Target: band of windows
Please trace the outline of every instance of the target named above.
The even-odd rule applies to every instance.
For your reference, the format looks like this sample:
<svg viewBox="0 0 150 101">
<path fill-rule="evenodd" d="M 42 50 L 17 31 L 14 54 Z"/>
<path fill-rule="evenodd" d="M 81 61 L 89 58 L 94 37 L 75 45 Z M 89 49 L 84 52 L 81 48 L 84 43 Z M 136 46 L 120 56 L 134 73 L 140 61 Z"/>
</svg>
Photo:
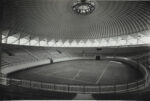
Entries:
<svg viewBox="0 0 150 101">
<path fill-rule="evenodd" d="M 47 39 L 39 40 L 39 38 L 36 38 L 30 39 L 29 35 L 23 38 L 18 37 L 21 35 L 17 34 L 11 36 L 7 36 L 9 32 L 10 31 L 6 31 L 2 32 L 2 33 L 2 43 L 13 44 L 22 45 L 37 46 L 54 47 L 101 47 L 114 46 L 131 45 L 135 45 L 148 44 L 149 46 L 150 42 L 150 36 L 149 31 L 144 32 L 144 33 L 142 32 L 137 34 L 137 33 L 130 35 L 119 36 L 107 38 L 95 39 L 94 40 L 86 39 L 86 41 L 84 40 L 64 40 L 66 41 L 59 40 L 55 40 L 55 39 L 48 41 Z"/>
</svg>

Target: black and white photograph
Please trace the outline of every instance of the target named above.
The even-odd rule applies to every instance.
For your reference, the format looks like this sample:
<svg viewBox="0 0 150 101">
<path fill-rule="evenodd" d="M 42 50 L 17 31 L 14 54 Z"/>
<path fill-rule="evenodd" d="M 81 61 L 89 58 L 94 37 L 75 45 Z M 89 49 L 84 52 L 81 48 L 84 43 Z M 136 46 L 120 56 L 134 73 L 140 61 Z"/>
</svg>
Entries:
<svg viewBox="0 0 150 101">
<path fill-rule="evenodd" d="M 150 100 L 150 0 L 0 0 L 0 79 L 0 101 L 31 100 L 102 100 L 127 101 L 125 100 L 134 101 L 141 101 Z"/>
</svg>

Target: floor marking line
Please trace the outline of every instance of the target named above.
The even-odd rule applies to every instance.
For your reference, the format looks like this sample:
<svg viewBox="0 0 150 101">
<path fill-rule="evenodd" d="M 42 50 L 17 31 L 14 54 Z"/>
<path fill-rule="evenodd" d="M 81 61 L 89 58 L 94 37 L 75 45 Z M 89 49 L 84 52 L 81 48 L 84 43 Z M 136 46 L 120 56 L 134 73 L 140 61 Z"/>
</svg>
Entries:
<svg viewBox="0 0 150 101">
<path fill-rule="evenodd" d="M 56 72 L 52 72 L 52 74 L 60 73 L 63 72 L 61 73 L 65 72 L 69 72 L 67 71 L 54 71 Z"/>
<path fill-rule="evenodd" d="M 80 69 L 75 76 L 74 76 L 72 80 L 73 80 L 77 79 L 75 78 L 78 77 L 81 71 Z"/>
<path fill-rule="evenodd" d="M 101 79 L 108 68 L 110 63 L 110 61 L 106 66 L 102 73 L 99 77 L 97 81 L 96 82 L 97 85 Z"/>
<path fill-rule="evenodd" d="M 52 75 L 51 77 L 59 78 L 64 79 L 65 79 L 73 81 L 77 81 L 87 83 L 89 84 L 90 83 L 94 84 L 93 83 L 93 82 L 84 81 L 80 80 L 74 80 L 67 78 L 61 77 L 57 77 Z"/>
<path fill-rule="evenodd" d="M 54 75 L 58 73 L 70 72 L 68 70 L 66 71 L 58 71 L 52 72 L 49 74 L 46 75 Z M 44 73 L 44 75 L 45 75 L 45 74 Z"/>
<path fill-rule="evenodd" d="M 49 76 L 54 75 L 60 73 L 64 72 L 63 71 L 59 71 L 57 72 L 53 72 L 49 74 L 43 74 L 47 76 L 48 75 Z"/>
</svg>

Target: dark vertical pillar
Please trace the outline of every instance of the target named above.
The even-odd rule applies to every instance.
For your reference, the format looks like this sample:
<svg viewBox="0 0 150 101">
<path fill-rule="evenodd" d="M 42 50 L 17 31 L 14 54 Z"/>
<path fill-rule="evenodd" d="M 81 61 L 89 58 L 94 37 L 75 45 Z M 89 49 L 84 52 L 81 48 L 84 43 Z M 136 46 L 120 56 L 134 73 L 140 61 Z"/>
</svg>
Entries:
<svg viewBox="0 0 150 101">
<path fill-rule="evenodd" d="M 101 94 L 101 85 L 99 83 L 99 94 Z"/>
<path fill-rule="evenodd" d="M 0 29 L 0 75 L 2 73 L 1 70 L 1 66 L 2 66 L 1 64 L 2 62 L 1 63 L 2 59 L 1 60 L 2 56 L 1 53 L 2 55 L 2 34 Z"/>
<path fill-rule="evenodd" d="M 101 57 L 100 56 L 96 56 L 96 60 L 101 60 Z"/>
<path fill-rule="evenodd" d="M 1 65 L 2 67 L 1 62 L 2 64 L 1 59 L 2 54 L 1 56 L 2 52 L 2 26 L 3 14 L 3 10 L 4 6 L 3 8 L 4 4 L 3 6 L 3 1 L 4 0 L 0 1 L 0 16 L 1 14 L 0 19 L 0 75 L 1 73 Z"/>
</svg>

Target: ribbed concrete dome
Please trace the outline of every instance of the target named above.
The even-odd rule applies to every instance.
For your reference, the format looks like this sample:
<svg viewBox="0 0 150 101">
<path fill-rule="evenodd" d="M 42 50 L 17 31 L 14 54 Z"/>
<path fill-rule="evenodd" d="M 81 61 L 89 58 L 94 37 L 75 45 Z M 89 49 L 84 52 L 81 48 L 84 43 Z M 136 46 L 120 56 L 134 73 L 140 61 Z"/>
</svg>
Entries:
<svg viewBox="0 0 150 101">
<path fill-rule="evenodd" d="M 127 35 L 139 32 L 150 28 L 150 2 L 138 1 L 140 2 L 134 1 L 103 1 L 95 0 L 96 2 L 96 7 L 92 14 L 84 16 L 74 14 L 71 7 L 72 7 L 73 0 L 3 0 L 6 1 L 2 3 L 4 3 L 2 27 L 4 30 L 7 29 L 11 29 L 10 35 L 19 32 L 22 36 L 26 35 L 24 33 L 28 34 L 32 36 L 39 36 L 42 38 L 47 37 L 45 38 L 52 39 L 96 39 L 105 37 L 109 37 L 121 35 Z"/>
</svg>

